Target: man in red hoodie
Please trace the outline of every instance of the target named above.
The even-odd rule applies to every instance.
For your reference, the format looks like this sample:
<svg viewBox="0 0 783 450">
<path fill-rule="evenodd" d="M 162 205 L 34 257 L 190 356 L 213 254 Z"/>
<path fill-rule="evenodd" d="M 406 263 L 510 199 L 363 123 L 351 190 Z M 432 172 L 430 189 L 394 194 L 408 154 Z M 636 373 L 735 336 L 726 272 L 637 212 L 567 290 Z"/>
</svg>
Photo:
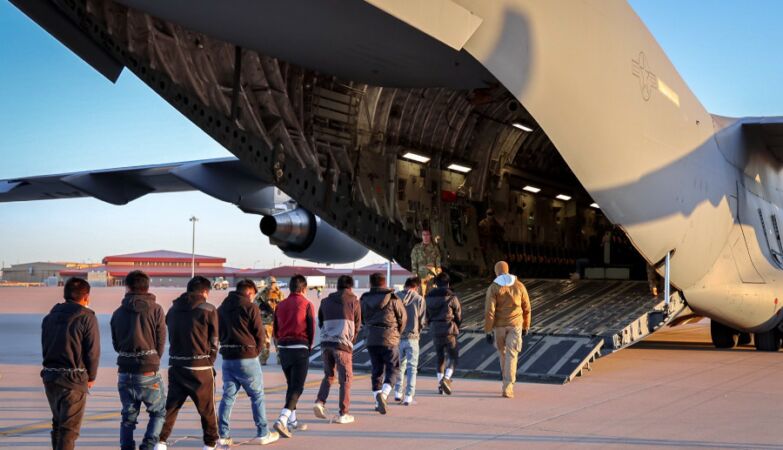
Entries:
<svg viewBox="0 0 783 450">
<path fill-rule="evenodd" d="M 315 311 L 313 305 L 305 296 L 307 285 L 305 277 L 297 274 L 292 277 L 289 283 L 290 295 L 278 305 L 274 314 L 273 329 L 278 352 L 278 357 L 287 382 L 286 403 L 273 427 L 282 435 L 288 438 L 292 436 L 291 429 L 303 430 L 304 426 L 297 422 L 296 413 L 297 402 L 303 391 L 308 370 L 310 353 L 313 346 L 315 333 Z"/>
</svg>

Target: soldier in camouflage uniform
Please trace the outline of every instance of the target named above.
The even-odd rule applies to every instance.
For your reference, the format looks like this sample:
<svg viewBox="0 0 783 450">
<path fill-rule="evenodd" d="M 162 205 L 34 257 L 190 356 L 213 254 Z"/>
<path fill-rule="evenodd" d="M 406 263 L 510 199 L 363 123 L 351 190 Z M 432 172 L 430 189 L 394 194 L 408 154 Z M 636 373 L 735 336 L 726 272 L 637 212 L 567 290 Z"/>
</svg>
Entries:
<svg viewBox="0 0 783 450">
<path fill-rule="evenodd" d="M 411 261 L 413 274 L 421 279 L 421 293 L 424 297 L 435 276 L 441 272 L 441 255 L 438 246 L 433 242 L 430 230 L 422 230 L 422 242 L 415 245 L 411 252 Z"/>
<path fill-rule="evenodd" d="M 262 365 L 266 365 L 268 359 L 270 354 L 271 342 L 273 338 L 273 327 L 274 313 L 278 304 L 284 299 L 283 294 L 277 285 L 276 278 L 270 276 L 267 281 L 267 286 L 256 295 L 256 302 L 261 311 L 262 318 L 266 333 L 269 338 L 266 342 L 266 346 L 260 351 L 259 359 Z"/>
</svg>

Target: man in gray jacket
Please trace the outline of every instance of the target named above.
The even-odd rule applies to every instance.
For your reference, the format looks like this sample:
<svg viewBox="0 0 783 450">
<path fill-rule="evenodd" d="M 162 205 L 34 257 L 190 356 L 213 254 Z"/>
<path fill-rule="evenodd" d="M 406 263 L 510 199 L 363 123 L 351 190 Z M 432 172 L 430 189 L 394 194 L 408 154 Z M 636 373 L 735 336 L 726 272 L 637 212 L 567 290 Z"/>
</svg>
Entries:
<svg viewBox="0 0 783 450">
<path fill-rule="evenodd" d="M 412 404 L 415 393 L 415 388 L 418 362 L 420 350 L 419 341 L 420 333 L 426 322 L 426 306 L 424 298 L 418 292 L 421 282 L 419 277 L 410 277 L 405 282 L 404 289 L 398 292 L 397 296 L 401 299 L 406 311 L 407 321 L 401 336 L 399 348 L 401 374 L 395 386 L 395 400 L 403 403 L 404 407 Z M 403 377 L 406 385 L 405 395 L 403 400 Z"/>
<path fill-rule="evenodd" d="M 399 353 L 400 333 L 405 329 L 406 321 L 406 312 L 404 306 L 391 289 L 386 288 L 386 277 L 380 273 L 372 273 L 370 277 L 370 290 L 362 295 L 360 302 L 363 323 L 367 331 L 367 347 L 371 362 L 371 380 L 373 395 L 377 411 L 381 414 L 386 414 L 386 400 L 399 375 Z"/>
</svg>

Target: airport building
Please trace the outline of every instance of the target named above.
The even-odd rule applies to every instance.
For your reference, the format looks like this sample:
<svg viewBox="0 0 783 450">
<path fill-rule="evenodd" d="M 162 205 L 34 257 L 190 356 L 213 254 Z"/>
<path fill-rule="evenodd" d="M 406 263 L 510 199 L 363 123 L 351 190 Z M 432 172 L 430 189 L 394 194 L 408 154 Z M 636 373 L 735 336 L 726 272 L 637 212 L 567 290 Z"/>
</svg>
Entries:
<svg viewBox="0 0 783 450">
<path fill-rule="evenodd" d="M 56 284 L 58 275 L 61 271 L 70 270 L 86 270 L 97 265 L 72 262 L 32 262 L 30 263 L 15 264 L 8 267 L 2 267 L 2 281 L 8 283 L 39 284 Z"/>
<path fill-rule="evenodd" d="M 85 278 L 94 286 L 123 286 L 125 275 L 134 270 L 142 270 L 149 275 L 153 286 L 160 286 L 182 287 L 186 285 L 191 276 L 192 257 L 190 253 L 186 253 L 163 250 L 108 256 L 104 257 L 100 266 L 81 269 L 66 269 L 58 271 L 60 278 L 65 279 L 74 276 Z M 226 259 L 221 257 L 216 257 L 201 255 L 195 255 L 195 273 L 211 279 L 224 278 L 233 286 L 235 277 L 241 278 L 251 275 L 256 271 L 243 270 L 224 266 Z"/>
</svg>

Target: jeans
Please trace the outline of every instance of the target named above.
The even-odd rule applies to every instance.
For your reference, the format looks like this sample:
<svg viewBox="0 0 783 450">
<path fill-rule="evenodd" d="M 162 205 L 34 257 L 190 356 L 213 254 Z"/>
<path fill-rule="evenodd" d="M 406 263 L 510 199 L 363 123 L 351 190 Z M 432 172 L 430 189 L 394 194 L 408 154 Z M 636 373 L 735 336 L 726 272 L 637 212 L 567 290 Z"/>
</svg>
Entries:
<svg viewBox="0 0 783 450">
<path fill-rule="evenodd" d="M 420 350 L 418 339 L 401 339 L 399 348 L 400 356 L 400 367 L 401 375 L 395 386 L 396 397 L 401 397 L 403 390 L 403 379 L 405 379 L 406 388 L 405 395 L 413 397 L 415 394 L 415 388 Z"/>
<path fill-rule="evenodd" d="M 285 408 L 291 410 L 296 410 L 296 406 L 299 398 L 303 392 L 309 365 L 310 350 L 303 348 L 290 348 L 278 347 L 278 357 L 287 382 L 287 388 L 285 400 Z"/>
<path fill-rule="evenodd" d="M 268 432 L 268 424 L 266 418 L 263 375 L 260 363 L 257 358 L 245 359 L 223 360 L 222 366 L 223 382 L 223 395 L 219 407 L 218 417 L 219 421 L 219 435 L 224 439 L 230 437 L 230 416 L 235 400 L 240 388 L 244 389 L 251 401 L 252 413 L 256 429 L 256 436 L 265 436 Z"/>
<path fill-rule="evenodd" d="M 130 373 L 119 373 L 118 378 L 118 388 L 122 409 L 122 419 L 120 431 L 120 445 L 123 450 L 136 448 L 134 438 L 134 431 L 138 422 L 141 404 L 145 406 L 149 415 L 149 420 L 143 440 L 140 446 L 140 450 L 150 450 L 158 443 L 160 434 L 165 418 L 165 403 L 166 399 L 165 390 L 159 373 L 149 376 Z"/>
<path fill-rule="evenodd" d="M 44 383 L 46 396 L 52 413 L 52 429 L 51 436 L 52 448 L 56 450 L 73 450 L 75 447 L 75 443 L 80 433 L 80 429 L 85 409 L 87 394 L 79 390 L 66 388 L 56 383 Z"/>
<path fill-rule="evenodd" d="M 371 364 L 371 384 L 373 392 L 380 391 L 383 384 L 388 384 L 392 386 L 395 384 L 399 376 L 400 367 L 399 354 L 399 348 L 396 346 L 392 347 L 378 346 L 368 346 L 367 349 L 370 356 Z"/>
<path fill-rule="evenodd" d="M 341 416 L 349 412 L 350 404 L 350 393 L 353 373 L 352 372 L 352 352 L 339 350 L 332 346 L 322 346 L 322 356 L 324 368 L 324 374 L 317 396 L 317 400 L 325 404 L 327 400 L 331 386 L 334 381 L 336 371 L 339 384 L 339 412 Z"/>
<path fill-rule="evenodd" d="M 448 355 L 449 363 L 448 368 L 455 370 L 459 357 L 459 347 L 457 337 L 453 335 L 446 336 L 434 336 L 434 344 L 436 352 L 437 364 L 437 373 L 444 373 L 446 366 L 446 355 Z"/>
</svg>

